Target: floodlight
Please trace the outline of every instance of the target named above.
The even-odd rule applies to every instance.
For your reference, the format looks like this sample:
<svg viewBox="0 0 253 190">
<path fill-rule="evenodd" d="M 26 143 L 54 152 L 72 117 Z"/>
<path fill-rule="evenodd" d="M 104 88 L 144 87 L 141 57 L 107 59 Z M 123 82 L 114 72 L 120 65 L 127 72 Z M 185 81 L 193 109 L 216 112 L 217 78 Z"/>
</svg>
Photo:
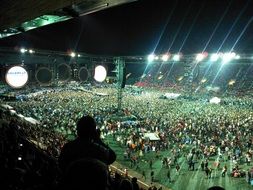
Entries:
<svg viewBox="0 0 253 190">
<path fill-rule="evenodd" d="M 77 56 L 76 55 L 76 53 L 75 52 L 71 52 L 70 56 L 73 57 Z"/>
<path fill-rule="evenodd" d="M 30 54 L 35 53 L 35 51 L 31 49 L 29 51 Z"/>
<path fill-rule="evenodd" d="M 226 52 L 228 53 L 224 53 L 222 57 L 222 63 L 227 63 L 231 61 L 231 60 L 235 58 L 236 54 L 234 52 L 230 53 L 232 52 Z"/>
<path fill-rule="evenodd" d="M 20 51 L 21 53 L 25 53 L 27 50 L 25 48 L 21 48 Z"/>
<path fill-rule="evenodd" d="M 202 53 L 200 53 L 196 55 L 196 61 L 200 62 L 201 61 L 205 58 L 205 55 Z"/>
<path fill-rule="evenodd" d="M 173 61 L 180 61 L 180 55 L 179 54 L 175 54 L 173 57 Z"/>
<path fill-rule="evenodd" d="M 167 61 L 169 59 L 169 55 L 168 54 L 164 54 L 162 57 L 162 61 Z"/>
<path fill-rule="evenodd" d="M 213 53 L 215 54 L 212 54 L 210 60 L 213 62 L 217 61 L 219 59 L 219 55 L 217 53 Z"/>
<path fill-rule="evenodd" d="M 154 54 L 150 54 L 149 56 L 148 54 L 148 62 L 152 62 L 155 58 L 155 55 Z"/>
</svg>

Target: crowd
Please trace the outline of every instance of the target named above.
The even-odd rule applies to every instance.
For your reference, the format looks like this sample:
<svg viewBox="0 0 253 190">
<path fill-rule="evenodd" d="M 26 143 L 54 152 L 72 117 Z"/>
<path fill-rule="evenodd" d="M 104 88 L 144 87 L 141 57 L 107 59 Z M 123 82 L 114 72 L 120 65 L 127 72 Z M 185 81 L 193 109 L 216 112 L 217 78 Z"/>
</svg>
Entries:
<svg viewBox="0 0 253 190">
<path fill-rule="evenodd" d="M 48 152 L 53 157 L 58 158 L 63 144 L 77 136 L 75 129 L 76 121 L 83 115 L 90 115 L 95 118 L 97 125 L 101 132 L 101 138 L 106 141 L 107 138 L 111 136 L 125 151 L 125 157 L 133 164 L 137 163 L 139 158 L 144 156 L 150 152 L 157 152 L 157 157 L 153 159 L 159 159 L 163 160 L 163 164 L 166 168 L 177 167 L 179 171 L 180 165 L 179 159 L 185 157 L 189 165 L 189 169 L 194 171 L 196 167 L 196 163 L 204 162 L 203 167 L 207 177 L 212 176 L 211 158 L 215 158 L 215 168 L 220 167 L 222 171 L 234 177 L 248 177 L 248 183 L 253 177 L 252 162 L 253 124 L 252 97 L 246 97 L 238 99 L 235 97 L 226 97 L 226 101 L 231 103 L 221 105 L 211 104 L 207 102 L 199 101 L 190 101 L 186 99 L 170 100 L 162 100 L 158 97 L 162 94 L 153 90 L 146 90 L 139 94 L 135 94 L 131 93 L 131 89 L 125 89 L 122 105 L 122 111 L 125 116 L 135 116 L 135 122 L 122 122 L 112 117 L 117 111 L 117 94 L 115 88 L 95 88 L 91 91 L 107 94 L 105 96 L 101 95 L 96 95 L 87 91 L 72 90 L 64 90 L 45 92 L 29 98 L 29 101 L 7 102 L 16 109 L 17 113 L 37 119 L 40 123 L 35 126 L 22 123 L 24 127 L 24 132 L 30 141 L 34 141 Z M 149 132 L 156 133 L 159 137 L 160 141 L 153 141 L 144 138 L 144 134 Z M 225 169 L 230 161 L 233 164 L 230 172 Z M 168 152 L 167 156 L 161 157 L 159 152 Z M 239 168 L 245 163 L 247 167 Z"/>
</svg>

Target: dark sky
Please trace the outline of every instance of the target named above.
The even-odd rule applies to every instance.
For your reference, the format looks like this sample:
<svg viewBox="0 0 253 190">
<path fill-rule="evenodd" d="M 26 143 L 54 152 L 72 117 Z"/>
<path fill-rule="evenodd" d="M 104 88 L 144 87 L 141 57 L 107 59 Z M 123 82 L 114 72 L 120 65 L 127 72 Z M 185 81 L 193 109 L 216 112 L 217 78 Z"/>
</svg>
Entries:
<svg viewBox="0 0 253 190">
<path fill-rule="evenodd" d="M 253 53 L 253 0 L 148 0 L 141 0 L 136 2 L 123 5 L 67 21 L 43 27 L 21 34 L 0 40 L 0 46 L 18 47 L 23 46 L 29 48 L 55 50 L 64 51 L 71 50 L 95 54 L 112 55 L 146 55 L 152 52 L 159 53 L 163 53 L 168 51 L 172 53 L 181 52 L 184 54 L 196 53 L 204 51 L 212 52 L 233 50 L 238 53 Z"/>
</svg>

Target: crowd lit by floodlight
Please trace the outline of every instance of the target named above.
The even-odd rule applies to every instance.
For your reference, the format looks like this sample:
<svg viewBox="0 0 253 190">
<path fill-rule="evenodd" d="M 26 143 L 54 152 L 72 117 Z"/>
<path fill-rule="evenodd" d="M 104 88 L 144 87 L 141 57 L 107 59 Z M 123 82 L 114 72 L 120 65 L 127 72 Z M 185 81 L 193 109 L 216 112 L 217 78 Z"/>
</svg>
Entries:
<svg viewBox="0 0 253 190">
<path fill-rule="evenodd" d="M 149 56 L 148 54 L 148 62 L 152 62 L 155 58 L 155 55 L 154 54 L 150 54 Z"/>
<path fill-rule="evenodd" d="M 162 61 L 165 61 L 163 62 L 168 61 L 169 57 L 169 55 L 168 54 L 164 54 L 162 57 Z"/>
<path fill-rule="evenodd" d="M 213 53 L 215 54 L 212 54 L 210 60 L 213 62 L 217 61 L 219 59 L 219 55 L 217 53 Z"/>
<path fill-rule="evenodd" d="M 73 57 L 77 56 L 76 55 L 76 53 L 75 52 L 71 52 L 70 56 Z"/>
<path fill-rule="evenodd" d="M 180 55 L 179 54 L 175 54 L 173 57 L 173 61 L 180 61 Z"/>
<path fill-rule="evenodd" d="M 196 55 L 196 61 L 200 62 L 201 61 L 205 58 L 205 55 L 202 53 L 200 53 Z"/>
<path fill-rule="evenodd" d="M 21 53 L 25 53 L 27 50 L 25 48 L 21 48 L 20 51 Z"/>
</svg>

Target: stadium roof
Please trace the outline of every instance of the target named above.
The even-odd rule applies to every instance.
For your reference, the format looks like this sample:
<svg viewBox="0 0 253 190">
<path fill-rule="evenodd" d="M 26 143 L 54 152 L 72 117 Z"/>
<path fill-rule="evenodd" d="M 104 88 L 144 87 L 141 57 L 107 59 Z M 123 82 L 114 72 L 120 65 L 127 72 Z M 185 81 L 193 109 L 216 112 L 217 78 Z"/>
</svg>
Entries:
<svg viewBox="0 0 253 190">
<path fill-rule="evenodd" d="M 88 14 L 119 5 L 125 3 L 131 2 L 136 0 L 73 0 L 75 1 L 67 0 L 50 0 L 46 1 L 24 0 L 20 1 L 14 0 L 5 0 L 1 2 L 0 11 L 0 38 L 2 38 L 28 31 L 43 26 L 67 20 Z"/>
</svg>

